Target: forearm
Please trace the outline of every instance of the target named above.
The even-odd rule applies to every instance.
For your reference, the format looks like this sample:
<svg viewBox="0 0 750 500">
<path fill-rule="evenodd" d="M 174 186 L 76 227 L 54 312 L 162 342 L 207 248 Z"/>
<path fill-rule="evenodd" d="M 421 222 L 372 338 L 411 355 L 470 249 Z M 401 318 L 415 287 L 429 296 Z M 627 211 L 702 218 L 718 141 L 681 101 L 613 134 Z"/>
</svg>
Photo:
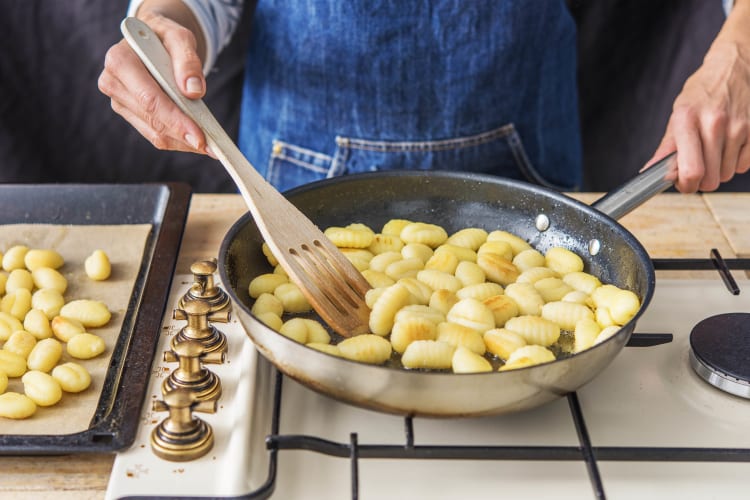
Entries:
<svg viewBox="0 0 750 500">
<path fill-rule="evenodd" d="M 750 0 L 734 0 L 732 7 L 729 11 L 725 22 L 714 41 L 714 45 L 726 43 L 735 43 L 750 49 Z"/>
</svg>

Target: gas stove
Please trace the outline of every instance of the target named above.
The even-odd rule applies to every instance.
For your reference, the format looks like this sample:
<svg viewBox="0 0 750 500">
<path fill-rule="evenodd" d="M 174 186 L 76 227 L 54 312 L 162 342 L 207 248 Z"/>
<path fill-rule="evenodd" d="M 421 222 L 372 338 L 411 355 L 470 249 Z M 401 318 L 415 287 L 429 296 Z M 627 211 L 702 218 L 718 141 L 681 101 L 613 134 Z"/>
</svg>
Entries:
<svg viewBox="0 0 750 500">
<path fill-rule="evenodd" d="M 576 392 L 541 407 L 517 414 L 465 419 L 406 418 L 358 408 L 317 393 L 278 373 L 255 349 L 237 320 L 215 325 L 227 338 L 226 362 L 209 366 L 221 381 L 222 394 L 212 413 L 194 414 L 212 429 L 213 446 L 202 456 L 186 461 L 165 460 L 153 452 L 151 435 L 167 414 L 153 411 L 162 399 L 161 386 L 176 366 L 160 357 L 185 323 L 172 317 L 193 284 L 193 275 L 175 276 L 135 444 L 116 456 L 106 498 L 146 497 L 153 498 L 181 497 L 422 499 L 452 499 L 473 496 L 571 499 L 598 498 L 730 499 L 747 497 L 750 468 L 750 435 L 743 430 L 750 420 L 750 400 L 742 396 L 748 385 L 740 376 L 747 372 L 748 360 L 726 370 L 723 363 L 739 350 L 723 347 L 739 340 L 747 346 L 750 280 L 733 278 L 725 272 L 722 279 L 657 279 L 654 297 L 640 320 L 629 344 L 599 376 Z M 684 261 L 664 261 L 656 269 L 684 268 Z M 720 349 L 706 348 L 713 334 Z"/>
</svg>

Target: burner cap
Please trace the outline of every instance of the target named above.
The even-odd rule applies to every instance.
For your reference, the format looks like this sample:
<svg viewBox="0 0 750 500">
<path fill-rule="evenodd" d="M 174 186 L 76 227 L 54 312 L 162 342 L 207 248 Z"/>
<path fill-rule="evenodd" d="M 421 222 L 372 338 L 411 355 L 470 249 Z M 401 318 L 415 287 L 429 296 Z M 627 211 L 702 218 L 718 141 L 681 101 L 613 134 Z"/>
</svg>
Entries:
<svg viewBox="0 0 750 500">
<path fill-rule="evenodd" d="M 722 390 L 738 396 L 750 399 L 750 313 L 729 313 L 713 316 L 705 319 L 698 323 L 693 329 L 690 336 L 690 362 L 695 372 L 709 383 Z"/>
</svg>

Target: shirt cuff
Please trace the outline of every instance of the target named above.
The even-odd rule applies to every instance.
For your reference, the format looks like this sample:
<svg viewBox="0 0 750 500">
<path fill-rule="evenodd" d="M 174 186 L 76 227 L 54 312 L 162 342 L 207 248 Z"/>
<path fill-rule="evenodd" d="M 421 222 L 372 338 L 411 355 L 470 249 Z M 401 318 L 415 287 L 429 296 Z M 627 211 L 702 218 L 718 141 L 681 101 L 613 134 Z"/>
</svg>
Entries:
<svg viewBox="0 0 750 500">
<path fill-rule="evenodd" d="M 213 67 L 219 52 L 228 44 L 238 23 L 242 8 L 242 2 L 238 0 L 225 0 L 218 2 L 210 0 L 181 0 L 189 8 L 195 17 L 203 33 L 206 47 L 206 55 L 203 64 L 204 75 L 208 74 Z M 127 15 L 134 17 L 143 0 L 130 0 Z"/>
</svg>

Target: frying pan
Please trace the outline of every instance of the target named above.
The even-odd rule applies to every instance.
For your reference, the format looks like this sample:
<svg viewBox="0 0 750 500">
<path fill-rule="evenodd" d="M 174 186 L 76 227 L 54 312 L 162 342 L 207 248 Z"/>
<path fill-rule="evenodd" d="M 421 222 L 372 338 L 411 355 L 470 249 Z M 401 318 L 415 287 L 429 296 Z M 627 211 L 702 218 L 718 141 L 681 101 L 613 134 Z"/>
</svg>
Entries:
<svg viewBox="0 0 750 500">
<path fill-rule="evenodd" d="M 440 224 L 450 233 L 466 227 L 507 230 L 520 236 L 543 253 L 552 246 L 563 246 L 583 257 L 586 271 L 606 282 L 634 291 L 642 300 L 638 313 L 612 337 L 590 349 L 549 363 L 514 370 L 469 374 L 408 370 L 390 365 L 375 366 L 344 359 L 306 347 L 270 329 L 250 313 L 252 301 L 246 290 L 252 277 L 272 271 L 261 251 L 262 238 L 249 213 L 244 215 L 228 230 L 220 249 L 218 270 L 242 325 L 260 352 L 285 374 L 316 391 L 357 406 L 400 415 L 452 417 L 500 414 L 533 408 L 580 388 L 605 368 L 628 341 L 638 319 L 651 300 L 655 283 L 653 266 L 643 246 L 615 220 L 673 183 L 667 180 L 675 166 L 672 155 L 590 206 L 551 190 L 522 182 L 484 175 L 435 171 L 398 171 L 357 174 L 318 181 L 285 193 L 288 199 L 320 227 L 342 226 L 359 221 L 377 230 L 393 217 Z"/>
</svg>

